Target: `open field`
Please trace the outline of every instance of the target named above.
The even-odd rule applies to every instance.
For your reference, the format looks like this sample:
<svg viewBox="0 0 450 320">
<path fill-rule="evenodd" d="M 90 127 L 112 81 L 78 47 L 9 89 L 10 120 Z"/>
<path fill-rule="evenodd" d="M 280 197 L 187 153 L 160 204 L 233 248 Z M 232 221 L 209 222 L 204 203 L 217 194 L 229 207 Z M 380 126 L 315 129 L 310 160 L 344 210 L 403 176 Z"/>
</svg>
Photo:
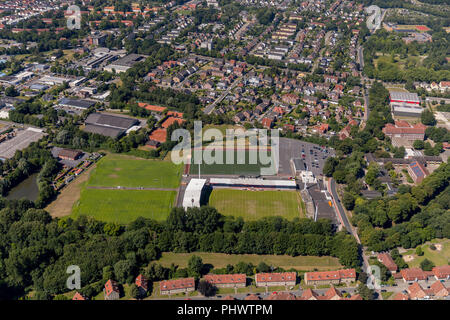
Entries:
<svg viewBox="0 0 450 320">
<path fill-rule="evenodd" d="M 293 268 L 300 271 L 308 271 L 316 269 L 321 270 L 332 270 L 339 269 L 341 266 L 336 258 L 328 256 L 319 257 L 315 256 L 301 256 L 293 257 L 286 255 L 267 255 L 245 254 L 235 254 L 211 253 L 202 252 L 188 253 L 180 253 L 164 252 L 161 257 L 157 262 L 164 266 L 168 267 L 173 263 L 181 268 L 187 267 L 188 260 L 193 255 L 201 257 L 204 264 L 211 264 L 215 268 L 223 268 L 230 264 L 234 265 L 240 262 L 252 263 L 253 265 L 257 265 L 261 262 L 265 262 L 266 264 L 285 269 Z"/>
<path fill-rule="evenodd" d="M 177 188 L 179 184 L 181 173 L 181 166 L 176 165 L 169 161 L 162 161 L 141 159 L 129 156 L 117 155 L 109 154 L 99 161 L 95 170 L 91 175 L 87 183 L 88 186 L 103 187 L 115 187 L 119 186 L 126 187 L 168 188 Z"/>
<path fill-rule="evenodd" d="M 209 205 L 213 206 L 221 213 L 225 215 L 232 215 L 236 217 L 240 216 L 247 220 L 256 220 L 264 217 L 277 215 L 287 219 L 292 219 L 296 217 L 305 217 L 302 210 L 300 194 L 296 191 L 258 191 L 227 189 L 214 189 L 211 194 L 209 200 Z"/>
<path fill-rule="evenodd" d="M 73 205 L 72 217 L 75 218 L 81 215 L 91 216 L 103 221 L 124 224 L 131 222 L 140 216 L 157 220 L 164 220 L 167 216 L 173 206 L 177 191 L 136 190 L 114 190 L 92 189 L 83 189 L 81 192 L 81 198 Z"/>
<path fill-rule="evenodd" d="M 449 264 L 450 260 L 450 240 L 435 239 L 430 242 L 426 244 L 421 246 L 424 253 L 424 256 L 417 256 L 415 253 L 415 248 L 408 250 L 404 253 L 402 253 L 404 260 L 408 263 L 409 267 L 420 267 L 420 264 L 425 258 L 432 261 L 436 266 L 440 266 Z M 436 250 L 431 250 L 429 246 L 433 243 L 437 248 Z M 414 258 L 408 262 L 409 259 L 404 256 L 408 256 Z"/>
</svg>

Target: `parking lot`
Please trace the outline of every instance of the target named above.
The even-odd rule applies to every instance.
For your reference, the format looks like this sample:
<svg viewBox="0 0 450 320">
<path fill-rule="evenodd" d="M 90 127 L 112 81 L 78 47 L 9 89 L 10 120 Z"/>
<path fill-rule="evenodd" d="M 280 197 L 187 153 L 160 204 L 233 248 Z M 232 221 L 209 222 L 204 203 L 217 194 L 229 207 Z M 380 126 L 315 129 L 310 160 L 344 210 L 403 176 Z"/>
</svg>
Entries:
<svg viewBox="0 0 450 320">
<path fill-rule="evenodd" d="M 290 160 L 293 158 L 302 158 L 307 167 L 307 170 L 312 171 L 315 176 L 318 177 L 322 174 L 324 164 L 327 158 L 335 155 L 334 150 L 329 148 L 323 148 L 315 144 L 293 139 L 285 138 L 280 138 L 279 155 L 279 168 L 278 175 L 283 176 L 292 176 L 293 174 L 291 167 Z"/>
<path fill-rule="evenodd" d="M 33 142 L 35 142 L 42 138 L 45 134 L 41 129 L 31 127 L 24 130 L 18 130 L 15 137 L 0 143 L 0 158 L 7 159 L 12 158 L 17 150 L 21 150 L 29 146 Z"/>
</svg>

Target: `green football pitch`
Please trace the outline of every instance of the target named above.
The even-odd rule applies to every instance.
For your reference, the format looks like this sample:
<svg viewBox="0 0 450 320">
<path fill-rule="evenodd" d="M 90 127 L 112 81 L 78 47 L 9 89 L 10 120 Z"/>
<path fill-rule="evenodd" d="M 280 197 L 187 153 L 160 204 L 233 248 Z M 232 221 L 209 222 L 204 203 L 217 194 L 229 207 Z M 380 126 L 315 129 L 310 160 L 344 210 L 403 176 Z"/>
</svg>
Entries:
<svg viewBox="0 0 450 320">
<path fill-rule="evenodd" d="M 175 199 L 180 181 L 182 165 L 176 165 L 169 161 L 147 160 L 123 155 L 109 154 L 99 161 L 81 190 L 80 199 L 74 203 L 71 216 L 75 218 L 80 215 L 91 216 L 103 221 L 125 224 L 130 222 L 141 216 L 158 220 L 165 220 L 174 205 Z M 154 188 L 163 190 L 143 190 L 139 188 Z M 126 188 L 136 188 L 135 190 Z"/>
<path fill-rule="evenodd" d="M 116 187 L 118 186 L 127 187 L 168 188 L 178 188 L 181 175 L 181 165 L 176 165 L 169 161 L 150 160 L 142 159 L 120 155 L 108 155 L 99 161 L 94 171 L 91 175 L 88 181 L 88 186 L 103 187 Z"/>
<path fill-rule="evenodd" d="M 126 224 L 134 220 L 139 217 L 149 218 L 161 221 L 166 219 L 170 211 L 173 206 L 177 191 L 134 190 L 116 190 L 94 189 L 83 189 L 81 192 L 81 198 L 74 205 L 71 217 L 75 218 L 81 215 L 91 216 L 99 220 L 107 222 L 113 222 L 121 224 Z"/>
<path fill-rule="evenodd" d="M 223 152 L 222 157 L 218 157 L 218 159 L 222 159 L 221 163 L 216 163 L 206 164 L 204 160 L 200 166 L 200 170 L 201 174 L 210 175 L 255 175 L 259 175 L 262 171 L 259 169 L 266 167 L 270 167 L 270 163 L 262 163 L 258 154 L 255 160 L 250 158 L 250 151 L 247 150 L 242 152 L 243 156 L 240 156 L 244 163 L 238 163 L 238 153 L 241 151 L 231 151 L 233 159 L 232 164 L 227 164 L 227 155 L 226 151 Z M 190 170 L 190 174 L 194 175 L 198 174 L 199 165 L 194 163 L 195 160 L 194 155 L 191 163 Z M 270 157 L 270 152 L 268 152 L 268 157 Z"/>
<path fill-rule="evenodd" d="M 289 220 L 298 217 L 303 217 L 303 214 L 300 194 L 296 191 L 258 191 L 227 189 L 214 189 L 211 194 L 209 200 L 209 204 L 217 209 L 221 214 L 244 218 L 244 220 L 257 220 L 263 217 L 274 216 L 280 216 Z"/>
</svg>

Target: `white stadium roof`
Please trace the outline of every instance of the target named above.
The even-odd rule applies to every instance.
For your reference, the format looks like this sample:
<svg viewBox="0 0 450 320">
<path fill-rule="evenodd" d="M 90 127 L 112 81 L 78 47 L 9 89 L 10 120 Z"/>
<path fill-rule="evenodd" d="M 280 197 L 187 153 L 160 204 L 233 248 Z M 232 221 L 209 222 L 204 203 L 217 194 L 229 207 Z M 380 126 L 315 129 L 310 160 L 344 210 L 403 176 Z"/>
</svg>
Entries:
<svg viewBox="0 0 450 320">
<path fill-rule="evenodd" d="M 267 180 L 252 178 L 242 178 L 238 179 L 222 178 L 210 178 L 210 185 L 219 185 L 242 186 L 246 186 L 251 187 L 255 186 L 260 187 L 271 187 L 292 188 L 296 188 L 296 184 L 295 180 Z"/>
<path fill-rule="evenodd" d="M 185 191 L 183 201 L 183 208 L 187 209 L 189 207 L 200 207 L 200 201 L 203 188 L 206 182 L 206 179 L 191 179 Z"/>
</svg>

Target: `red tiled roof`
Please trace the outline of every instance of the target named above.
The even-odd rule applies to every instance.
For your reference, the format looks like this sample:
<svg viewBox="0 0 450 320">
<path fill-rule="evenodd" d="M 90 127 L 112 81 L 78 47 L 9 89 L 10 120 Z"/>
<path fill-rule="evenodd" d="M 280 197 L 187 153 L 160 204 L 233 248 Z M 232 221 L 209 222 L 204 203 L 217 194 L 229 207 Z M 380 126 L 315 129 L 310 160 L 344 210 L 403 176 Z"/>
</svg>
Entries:
<svg viewBox="0 0 450 320">
<path fill-rule="evenodd" d="M 397 266 L 392 258 L 389 253 L 381 253 L 379 254 L 378 255 L 378 259 L 387 267 L 389 271 L 397 271 Z"/>
<path fill-rule="evenodd" d="M 332 285 L 326 292 L 324 295 L 327 299 L 328 300 L 337 296 L 340 298 L 342 298 L 342 295 L 340 291 L 339 291 Z"/>
<path fill-rule="evenodd" d="M 425 280 L 427 277 L 427 275 L 419 268 L 410 268 L 408 269 L 403 269 L 400 271 L 402 276 L 404 280 L 409 281 L 421 280 Z"/>
<path fill-rule="evenodd" d="M 432 271 L 435 276 L 439 279 L 450 277 L 450 265 L 447 265 L 443 266 L 438 266 L 433 268 Z"/>
<path fill-rule="evenodd" d="M 301 300 L 294 295 L 294 294 L 287 292 L 281 292 L 279 293 L 274 293 L 272 294 L 264 300 Z"/>
<path fill-rule="evenodd" d="M 221 300 L 235 300 L 237 299 L 229 295 L 228 295 L 226 296 Z"/>
<path fill-rule="evenodd" d="M 386 124 L 384 128 L 382 129 L 383 133 L 388 134 L 425 134 L 426 126 L 420 123 L 412 125 L 405 121 L 396 121 L 394 125 L 390 123 Z"/>
<path fill-rule="evenodd" d="M 195 281 L 193 277 L 189 278 L 184 278 L 180 279 L 170 280 L 161 281 L 160 284 L 160 291 L 173 290 L 179 289 L 194 288 L 195 286 Z"/>
<path fill-rule="evenodd" d="M 404 294 L 400 292 L 396 294 L 395 294 L 392 300 L 409 300 L 409 296 L 406 294 Z"/>
<path fill-rule="evenodd" d="M 422 298 L 427 295 L 427 294 L 421 286 L 416 282 L 413 283 L 413 284 L 408 287 L 408 291 L 411 298 Z"/>
<path fill-rule="evenodd" d="M 318 299 L 319 295 L 314 291 L 311 289 L 309 288 L 302 292 L 302 296 L 301 296 L 303 300 L 308 300 L 312 298 L 314 299 Z"/>
<path fill-rule="evenodd" d="M 322 280 L 343 279 L 352 278 L 356 278 L 356 273 L 355 269 L 343 269 L 345 270 L 329 271 L 309 272 L 305 273 L 305 278 L 309 281 Z"/>
<path fill-rule="evenodd" d="M 118 286 L 116 282 L 110 279 L 106 282 L 105 287 L 106 294 L 109 295 L 113 292 L 119 292 Z"/>
<path fill-rule="evenodd" d="M 447 293 L 444 295 L 448 295 L 450 294 L 449 289 L 444 286 L 440 281 L 436 281 L 430 286 L 430 290 L 429 290 L 432 295 L 436 295 L 444 290 Z"/>
<path fill-rule="evenodd" d="M 247 296 L 243 299 L 246 300 L 258 300 L 262 299 L 258 296 L 254 294 L 251 294 Z"/>
<path fill-rule="evenodd" d="M 213 284 L 233 284 L 246 283 L 246 275 L 244 274 L 224 274 L 220 275 L 216 274 L 209 274 L 204 276 L 204 279 Z"/>
<path fill-rule="evenodd" d="M 78 292 L 76 292 L 72 299 L 73 300 L 87 300 L 87 298 L 83 296 L 83 295 Z"/>
<path fill-rule="evenodd" d="M 145 290 L 149 289 L 148 288 L 148 280 L 141 274 L 139 274 L 135 281 L 135 283 L 137 287 L 141 287 Z"/>
<path fill-rule="evenodd" d="M 287 272 L 283 273 L 257 273 L 255 278 L 257 282 L 275 282 L 292 281 L 296 281 L 296 272 Z"/>
<path fill-rule="evenodd" d="M 272 124 L 272 120 L 268 118 L 263 118 L 261 122 L 264 127 L 269 128 L 270 128 Z"/>
</svg>

